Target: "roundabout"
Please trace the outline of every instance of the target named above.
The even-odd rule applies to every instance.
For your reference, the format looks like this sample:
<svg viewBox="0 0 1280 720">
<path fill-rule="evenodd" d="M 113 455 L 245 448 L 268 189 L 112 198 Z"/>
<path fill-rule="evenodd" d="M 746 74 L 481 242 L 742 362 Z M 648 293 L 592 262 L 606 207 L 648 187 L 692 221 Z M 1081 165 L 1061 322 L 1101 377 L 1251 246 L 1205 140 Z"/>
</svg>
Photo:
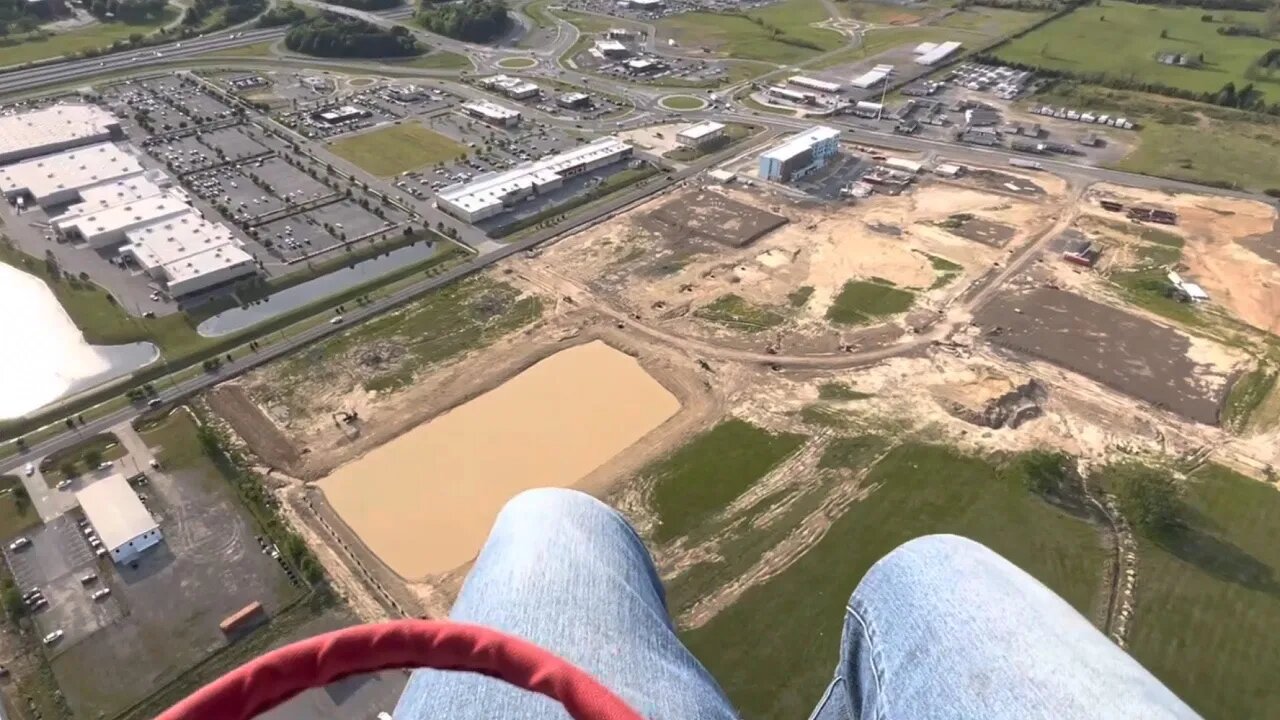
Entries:
<svg viewBox="0 0 1280 720">
<path fill-rule="evenodd" d="M 664 109 L 676 111 L 694 111 L 706 108 L 709 104 L 704 100 L 693 95 L 679 94 L 665 96 L 659 99 L 658 104 Z"/>
<path fill-rule="evenodd" d="M 498 67 L 515 70 L 518 69 L 526 69 L 538 66 L 538 62 L 535 58 L 527 57 L 508 57 L 500 60 L 496 63 Z"/>
</svg>

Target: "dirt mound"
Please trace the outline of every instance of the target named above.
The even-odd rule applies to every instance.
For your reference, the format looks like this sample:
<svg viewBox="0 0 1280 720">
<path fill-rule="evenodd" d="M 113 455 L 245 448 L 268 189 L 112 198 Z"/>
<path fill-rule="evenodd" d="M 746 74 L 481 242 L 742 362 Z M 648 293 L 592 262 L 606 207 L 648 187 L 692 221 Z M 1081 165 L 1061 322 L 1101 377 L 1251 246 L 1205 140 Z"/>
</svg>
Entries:
<svg viewBox="0 0 1280 720">
<path fill-rule="evenodd" d="M 992 428 L 1015 428 L 1043 414 L 1042 404 L 1047 400 L 1048 391 L 1044 384 L 1032 377 L 1010 377 L 991 368 L 979 368 L 973 372 L 971 379 L 959 384 L 940 385 L 929 388 L 935 399 L 946 412 L 962 420 L 980 426 Z"/>
</svg>

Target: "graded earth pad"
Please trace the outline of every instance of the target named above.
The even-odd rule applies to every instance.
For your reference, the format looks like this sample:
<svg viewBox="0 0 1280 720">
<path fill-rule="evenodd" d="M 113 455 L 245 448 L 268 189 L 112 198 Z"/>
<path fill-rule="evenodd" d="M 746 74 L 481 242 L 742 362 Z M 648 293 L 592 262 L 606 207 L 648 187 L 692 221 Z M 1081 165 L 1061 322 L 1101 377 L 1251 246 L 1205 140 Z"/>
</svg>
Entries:
<svg viewBox="0 0 1280 720">
<path fill-rule="evenodd" d="M 336 511 L 374 553 L 404 578 L 419 578 L 451 570 L 474 558 L 504 501 L 523 490 L 547 486 L 568 487 L 675 415 L 681 406 L 676 397 L 648 374 L 635 359 L 597 340 L 552 355 L 499 386 L 341 467 L 318 483 Z"/>
<path fill-rule="evenodd" d="M 1234 316 L 1255 327 L 1272 332 L 1280 330 L 1280 250 L 1280 235 L 1276 233 L 1277 214 L 1275 208 L 1256 200 L 1179 193 L 1172 194 L 1100 183 L 1091 189 L 1096 198 L 1114 200 L 1124 204 L 1165 209 L 1178 213 L 1177 224 L 1173 226 L 1154 224 L 1134 227 L 1151 227 L 1182 236 L 1186 241 L 1180 261 L 1188 268 L 1180 274 L 1204 288 L 1213 302 L 1224 307 Z M 1125 221 L 1124 212 L 1109 213 L 1092 206 L 1091 213 L 1115 221 Z"/>
<path fill-rule="evenodd" d="M 975 319 L 989 342 L 1069 369 L 1119 391 L 1203 424 L 1216 425 L 1229 379 L 1246 359 L 1208 341 L 1196 340 L 1163 325 L 1065 291 L 1039 288 L 1028 291 L 1003 294 L 981 310 Z"/>
</svg>

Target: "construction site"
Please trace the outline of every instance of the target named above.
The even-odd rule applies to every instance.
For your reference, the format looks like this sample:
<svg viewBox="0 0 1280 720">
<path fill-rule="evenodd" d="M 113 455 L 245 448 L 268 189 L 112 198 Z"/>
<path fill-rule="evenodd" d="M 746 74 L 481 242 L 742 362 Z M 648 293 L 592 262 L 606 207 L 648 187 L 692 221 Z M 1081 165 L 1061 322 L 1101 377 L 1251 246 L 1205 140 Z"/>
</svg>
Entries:
<svg viewBox="0 0 1280 720">
<path fill-rule="evenodd" d="M 906 454 L 938 473 L 911 493 L 908 504 L 937 501 L 946 509 L 902 516 L 906 529 L 874 529 L 878 548 L 902 532 L 958 531 L 977 516 L 951 517 L 952 505 L 987 517 L 1019 515 L 1033 547 L 1073 558 L 1069 570 L 1031 554 L 1013 559 L 1059 592 L 1122 646 L 1144 642 L 1142 551 L 1107 496 L 1088 482 L 1040 500 L 1005 479 L 1005 466 L 1030 453 L 1057 451 L 1072 459 L 1075 483 L 1122 461 L 1167 467 L 1186 483 L 1204 466 L 1266 481 L 1277 458 L 1273 383 L 1265 385 L 1245 422 L 1226 421 L 1240 382 L 1269 371 L 1269 350 L 1260 332 L 1275 322 L 1275 212 L 1257 203 L 1084 183 L 1048 174 L 973 167 L 957 178 L 922 175 L 900 193 L 837 203 L 811 201 L 774 188 L 685 183 L 586 228 L 219 387 L 204 398 L 262 464 L 275 492 L 349 604 L 364 618 L 445 614 L 501 503 L 522 489 L 549 485 L 577 487 L 612 501 L 637 525 L 655 551 L 678 626 L 737 701 L 755 709 L 775 707 L 721 663 L 729 625 L 758 610 L 764 595 L 785 593 L 853 519 L 906 492 Z M 1180 274 L 1212 300 L 1181 298 L 1170 280 L 1149 299 L 1126 277 L 1133 272 Z M 982 524 L 970 532 L 1013 556 L 1029 552 L 992 528 Z M 971 484 L 937 484 L 952 473 L 974 473 Z M 805 667 L 797 682 L 815 684 L 822 673 Z M 680 493 L 706 483 L 697 498 Z"/>
</svg>

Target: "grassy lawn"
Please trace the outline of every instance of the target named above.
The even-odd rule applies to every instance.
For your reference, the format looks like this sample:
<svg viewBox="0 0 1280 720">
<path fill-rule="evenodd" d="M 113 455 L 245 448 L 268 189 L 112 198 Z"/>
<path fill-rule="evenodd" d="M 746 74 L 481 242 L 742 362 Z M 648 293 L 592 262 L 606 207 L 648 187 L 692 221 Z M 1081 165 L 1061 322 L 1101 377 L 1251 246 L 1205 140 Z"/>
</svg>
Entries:
<svg viewBox="0 0 1280 720">
<path fill-rule="evenodd" d="M 464 146 L 419 124 L 410 122 L 343 138 L 329 144 L 329 151 L 350 161 L 372 174 L 387 177 L 437 162 L 454 160 L 465 152 Z"/>
<path fill-rule="evenodd" d="M 1263 640 L 1280 632 L 1280 584 L 1274 574 L 1280 566 L 1280 547 L 1275 540 L 1275 518 L 1280 512 L 1280 495 L 1271 487 L 1218 466 L 1206 466 L 1193 475 L 1182 500 L 1189 508 L 1190 526 L 1159 543 L 1140 539 L 1137 603 L 1130 639 L 1130 653 L 1203 716 L 1225 718 L 1267 717 L 1280 705 L 1280 688 L 1273 679 L 1280 670 L 1280 646 Z"/>
<path fill-rule="evenodd" d="M 47 37 L 7 37 L 0 41 L 0 67 L 14 65 L 68 55 L 79 52 L 107 47 L 136 33 L 147 35 L 176 19 L 179 11 L 170 6 L 157 18 L 133 24 L 124 21 L 93 24 L 87 27 Z"/>
<path fill-rule="evenodd" d="M 659 542 L 679 537 L 695 528 L 710 516 L 730 503 L 802 444 L 805 436 L 786 433 L 775 434 L 738 419 L 729 419 L 695 438 L 668 457 L 654 463 L 642 471 L 642 475 L 654 479 L 653 506 L 661 522 L 654 535 Z"/>
<path fill-rule="evenodd" d="M 843 36 L 833 31 L 810 26 L 829 18 L 820 0 L 787 0 L 781 3 L 751 11 L 742 15 L 696 12 L 670 16 L 656 22 L 660 35 L 674 37 L 681 45 L 691 48 L 706 48 L 717 55 L 780 64 L 796 63 L 816 54 L 840 48 L 844 41 Z"/>
<path fill-rule="evenodd" d="M 672 95 L 664 97 L 660 100 L 660 104 L 665 108 L 673 110 L 696 110 L 706 106 L 706 102 L 699 98 L 688 95 Z"/>
<path fill-rule="evenodd" d="M 1095 111 L 1123 115 L 1140 123 L 1137 147 L 1115 165 L 1116 169 L 1155 176 L 1258 190 L 1280 186 L 1280 164 L 1272 161 L 1280 149 L 1280 119 L 1256 114 L 1136 92 L 1115 90 L 1071 82 L 1059 82 L 1048 91 L 1034 96 L 1026 105 L 1046 104 L 1089 108 Z M 1125 133 L 1116 139 L 1133 137 L 1132 133 Z"/>
<path fill-rule="evenodd" d="M 697 309 L 694 313 L 696 317 L 750 333 L 758 332 L 782 324 L 787 318 L 770 308 L 756 305 L 733 293 L 721 296 L 709 304 Z"/>
<path fill-rule="evenodd" d="M 0 475 L 0 540 L 8 541 L 8 539 L 40 523 L 40 519 L 33 507 L 20 478 L 14 475 Z"/>
<path fill-rule="evenodd" d="M 171 471 L 190 468 L 200 468 L 216 473 L 217 469 L 209 460 L 198 440 L 195 424 L 190 413 L 184 407 L 171 411 L 161 420 L 139 430 L 139 435 L 148 446 L 154 450 L 155 457 L 166 471 Z"/>
<path fill-rule="evenodd" d="M 1262 27 L 1265 23 L 1264 12 L 1214 11 L 1198 7 L 1169 7 L 1109 1 L 1085 5 L 999 48 L 996 54 L 1004 60 L 1077 73 L 1099 73 L 1121 77 L 1138 77 L 1145 81 L 1200 92 L 1216 92 L 1228 81 L 1239 86 L 1246 84 L 1245 70 L 1266 51 L 1280 46 L 1277 42 L 1265 38 L 1220 35 L 1218 29 L 1229 24 Z M 1160 64 L 1155 57 L 1160 51 L 1204 55 L 1204 66 L 1198 69 Z M 1276 88 L 1276 81 L 1261 77 L 1252 81 L 1265 90 Z M 1212 14 L 1215 22 L 1202 22 L 1201 15 Z"/>
<path fill-rule="evenodd" d="M 256 43 L 204 53 L 198 56 L 201 59 L 225 57 L 230 58 L 266 58 L 273 57 L 272 48 L 277 41 L 264 41 Z"/>
<path fill-rule="evenodd" d="M 973 6 L 950 14 L 934 26 L 956 30 L 965 30 L 982 34 L 992 39 L 1006 36 L 1031 25 L 1047 16 L 1048 12 L 1016 10 L 978 6 Z"/>
<path fill-rule="evenodd" d="M 854 280 L 846 283 L 827 311 L 827 319 L 835 323 L 845 325 L 853 325 L 873 322 L 876 318 L 900 313 L 909 309 L 915 297 L 913 293 L 883 283 Z"/>
<path fill-rule="evenodd" d="M 556 23 L 550 12 L 548 12 L 547 7 L 552 4 L 552 0 L 535 0 L 525 5 L 522 9 L 527 16 L 534 21 L 536 27 L 543 28 L 550 28 L 555 27 Z"/>
<path fill-rule="evenodd" d="M 927 8 L 907 7 L 901 7 L 897 5 L 875 2 L 865 2 L 861 0 L 839 0 L 835 4 L 842 16 L 861 20 L 865 22 L 882 25 L 893 24 L 908 24 L 918 22 L 926 17 L 930 12 Z"/>
<path fill-rule="evenodd" d="M 46 483 L 51 487 L 60 481 L 95 468 L 96 464 L 88 461 L 97 456 L 99 462 L 115 460 L 127 454 L 115 435 L 111 433 L 102 433 L 90 437 L 74 445 L 51 454 L 42 461 L 41 470 Z M 64 465 L 70 472 L 64 472 Z"/>
<path fill-rule="evenodd" d="M 1167 271 L 1162 268 L 1150 268 L 1142 270 L 1126 271 L 1113 274 L 1108 278 L 1117 285 L 1128 302 L 1154 313 L 1178 322 L 1193 326 L 1203 324 L 1204 320 L 1192 304 L 1179 301 L 1169 295 L 1170 284 L 1167 278 Z"/>
<path fill-rule="evenodd" d="M 909 539 L 932 533 L 956 533 L 984 543 L 1048 585 L 1078 609 L 1088 614 L 1100 580 L 1104 557 L 1094 528 L 1059 512 L 1024 489 L 1019 479 L 999 472 L 992 463 L 941 446 L 910 444 L 895 448 L 871 470 L 865 482 L 881 486 L 834 521 L 826 535 L 784 572 L 748 590 L 739 600 L 701 628 L 683 633 L 684 640 L 715 676 L 745 718 L 804 718 L 821 696 L 835 665 L 847 597 L 874 561 Z M 856 444 L 831 453 L 866 458 Z"/>
<path fill-rule="evenodd" d="M 419 56 L 407 61 L 392 63 L 399 66 L 427 69 L 456 70 L 469 70 L 474 67 L 469 58 L 462 54 L 446 51 L 439 51 Z"/>
<path fill-rule="evenodd" d="M 277 389 L 280 400 L 293 406 L 304 406 L 307 400 L 293 397 L 293 393 L 308 393 L 312 382 L 319 378 L 336 383 L 357 382 L 345 369 L 330 367 L 324 358 L 343 356 L 359 347 L 371 347 L 388 339 L 393 340 L 403 353 L 392 365 L 360 381 L 366 390 L 388 390 L 409 384 L 418 370 L 445 361 L 474 348 L 481 347 L 515 329 L 536 321 L 541 315 L 542 303 L 537 297 L 523 296 L 510 286 L 480 277 L 473 277 L 436 290 L 396 311 L 387 313 L 312 346 L 307 352 L 288 356 L 277 363 L 282 377 L 305 380 L 297 385 L 282 383 Z"/>
<path fill-rule="evenodd" d="M 1275 368 L 1261 365 L 1238 379 L 1229 392 L 1222 416 L 1223 425 L 1228 428 L 1239 430 L 1247 426 L 1252 415 L 1276 386 L 1277 372 Z"/>
<path fill-rule="evenodd" d="M 819 386 L 819 399 L 827 401 L 850 401 L 871 398 L 873 395 L 856 390 L 843 383 L 837 382 L 829 382 Z"/>
</svg>

